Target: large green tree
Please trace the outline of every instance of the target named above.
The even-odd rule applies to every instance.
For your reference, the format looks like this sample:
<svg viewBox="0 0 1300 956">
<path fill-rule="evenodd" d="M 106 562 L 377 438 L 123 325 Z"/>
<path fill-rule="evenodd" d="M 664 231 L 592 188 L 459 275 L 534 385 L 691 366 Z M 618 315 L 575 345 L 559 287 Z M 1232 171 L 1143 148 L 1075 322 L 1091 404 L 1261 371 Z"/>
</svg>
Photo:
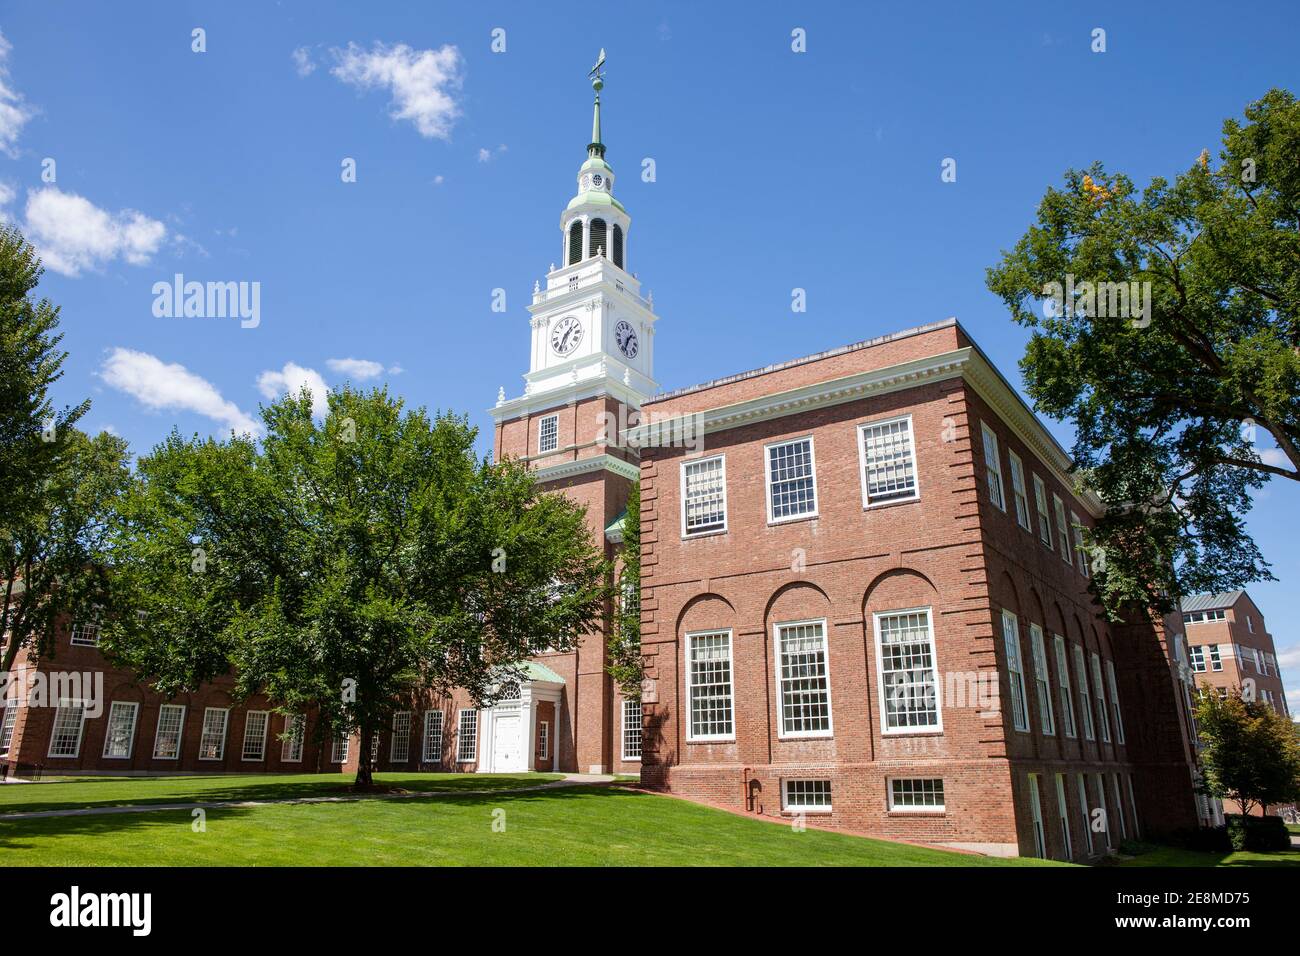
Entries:
<svg viewBox="0 0 1300 956">
<path fill-rule="evenodd" d="M 1103 556 L 1094 585 L 1112 615 L 1133 603 L 1169 610 L 1176 594 L 1229 590 L 1272 575 L 1244 526 L 1253 491 L 1274 476 L 1300 481 L 1300 105 L 1287 91 L 1273 90 L 1245 110 L 1245 122 L 1226 121 L 1217 162 L 1206 151 L 1172 181 L 1156 177 L 1140 193 L 1124 174 L 1107 172 L 1100 163 L 1066 173 L 1063 188 L 1049 188 L 1038 208 L 1037 221 L 988 274 L 988 287 L 1003 299 L 1016 321 L 1034 330 L 1021 364 L 1027 391 L 1041 412 L 1074 424 L 1079 484 L 1098 493 L 1106 508 L 1093 537 Z M 1072 283 L 1079 297 L 1062 294 Z"/>
<path fill-rule="evenodd" d="M 1253 809 L 1300 800 L 1300 740 L 1296 725 L 1264 701 L 1244 700 L 1238 691 L 1223 698 L 1212 689 L 1202 688 L 1197 699 L 1195 714 L 1200 737 L 1204 746 L 1199 755 L 1207 792 L 1212 796 L 1237 802 L 1243 817 Z"/>
<path fill-rule="evenodd" d="M 333 731 L 360 734 L 358 788 L 371 785 L 370 743 L 411 696 L 463 688 L 484 703 L 519 674 L 522 661 L 548 647 L 570 649 L 584 632 L 600 623 L 608 595 L 607 566 L 592 544 L 582 508 L 561 495 L 542 493 L 524 464 L 478 460 L 473 450 L 476 432 L 460 417 L 407 409 L 383 390 L 364 393 L 347 389 L 330 393 L 328 417 L 318 425 L 309 395 L 288 396 L 262 410 L 266 436 L 199 440 L 173 435 L 141 461 L 113 546 L 113 581 L 119 590 L 116 605 L 144 612 L 118 615 L 105 629 L 106 648 L 169 694 L 232 671 L 241 695 L 264 692 L 287 714 L 316 708 Z"/>
</svg>

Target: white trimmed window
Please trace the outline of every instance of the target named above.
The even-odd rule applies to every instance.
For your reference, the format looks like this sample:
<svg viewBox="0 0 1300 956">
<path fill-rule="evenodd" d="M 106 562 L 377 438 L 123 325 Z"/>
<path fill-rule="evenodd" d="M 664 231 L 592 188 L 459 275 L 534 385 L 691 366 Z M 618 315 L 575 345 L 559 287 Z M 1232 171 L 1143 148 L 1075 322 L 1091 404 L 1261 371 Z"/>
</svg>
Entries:
<svg viewBox="0 0 1300 956">
<path fill-rule="evenodd" d="M 72 629 L 70 643 L 74 646 L 98 647 L 100 638 L 100 626 L 98 618 L 87 621 L 80 621 L 75 623 Z"/>
<path fill-rule="evenodd" d="M 56 712 L 48 753 L 49 758 L 74 758 L 78 756 L 83 733 L 85 712 L 83 700 L 61 700 Z"/>
<path fill-rule="evenodd" d="M 1031 529 L 1026 486 L 1022 461 L 1016 453 L 1009 449 L 1009 458 L 1015 510 L 1017 522 L 1020 526 L 1027 530 Z"/>
<path fill-rule="evenodd" d="M 1064 734 L 1069 739 L 1077 736 L 1068 660 L 1064 638 L 1060 635 L 1053 635 L 1054 654 L 1056 662 L 1061 716 Z"/>
<path fill-rule="evenodd" d="M 828 672 L 828 652 L 825 633 L 825 620 L 775 625 L 775 643 L 777 652 L 778 706 L 780 710 L 779 737 L 829 736 L 832 732 L 830 692 Z"/>
<path fill-rule="evenodd" d="M 260 761 L 265 758 L 266 744 L 266 737 L 269 724 L 269 713 L 265 711 L 247 711 L 246 716 L 245 728 L 241 754 L 241 759 L 245 761 Z"/>
<path fill-rule="evenodd" d="M 990 498 L 994 505 L 1005 512 L 1006 506 L 1003 487 L 1003 480 L 997 439 L 996 435 L 986 423 L 981 422 L 981 427 L 988 488 Z"/>
<path fill-rule="evenodd" d="M 895 812 L 940 812 L 945 810 L 944 786 L 942 778 L 901 778 L 889 780 L 889 810 Z"/>
<path fill-rule="evenodd" d="M 1066 523 L 1066 514 L 1063 502 L 1059 495 L 1053 493 L 1052 498 L 1057 529 L 1060 554 L 1063 560 L 1073 566 L 1073 557 L 1070 542 L 1070 531 Z"/>
<path fill-rule="evenodd" d="M 12 703 L 4 709 L 3 723 L 0 727 L 0 756 L 6 756 L 11 748 L 16 726 L 18 711 L 17 705 Z"/>
<path fill-rule="evenodd" d="M 546 721 L 541 721 L 538 725 L 538 750 L 537 755 L 539 759 L 544 761 L 549 760 L 549 735 L 550 724 Z"/>
<path fill-rule="evenodd" d="M 725 459 L 722 455 L 682 464 L 682 536 L 699 535 L 726 530 L 726 482 Z"/>
<path fill-rule="evenodd" d="M 1200 673 L 1206 671 L 1206 665 L 1204 657 L 1204 647 L 1189 645 L 1189 660 L 1191 668 L 1194 672 Z"/>
<path fill-rule="evenodd" d="M 766 446 L 766 455 L 769 522 L 780 522 L 817 514 L 815 479 L 815 464 L 812 437 Z"/>
<path fill-rule="evenodd" d="M 1125 736 L 1124 727 L 1119 705 L 1114 665 L 1112 659 L 1106 659 L 1104 663 L 1105 669 L 1106 684 L 1112 710 L 1115 716 L 1117 743 L 1125 744 Z"/>
<path fill-rule="evenodd" d="M 305 733 L 305 717 L 299 713 L 286 717 L 284 736 L 282 743 L 281 758 L 282 762 L 301 762 L 303 754 L 303 744 Z"/>
<path fill-rule="evenodd" d="M 1011 697 L 1013 725 L 1016 731 L 1029 732 L 1029 720 L 1018 629 L 1018 621 L 1016 615 L 1005 609 L 1002 612 L 1002 626 Z"/>
<path fill-rule="evenodd" d="M 1088 855 L 1092 855 L 1095 851 L 1093 832 L 1091 826 L 1091 818 L 1084 774 L 1081 772 L 1076 774 L 1077 786 L 1077 793 L 1085 836 Z"/>
<path fill-rule="evenodd" d="M 1044 830 L 1039 781 L 1039 775 L 1031 773 L 1028 777 L 1031 814 L 1035 844 L 1035 856 L 1039 858 L 1046 858 L 1045 834 Z"/>
<path fill-rule="evenodd" d="M 331 763 L 345 763 L 348 759 L 350 748 L 350 734 L 345 730 L 341 730 L 336 732 L 332 740 L 331 751 Z"/>
<path fill-rule="evenodd" d="M 538 443 L 538 453 L 544 453 L 556 450 L 558 446 L 558 413 L 543 417 L 539 422 Z"/>
<path fill-rule="evenodd" d="M 1093 692 L 1096 697 L 1098 720 L 1101 738 L 1104 742 L 1110 742 L 1111 738 L 1108 712 L 1102 676 L 1100 657 L 1096 652 L 1091 652 L 1091 673 L 1093 684 Z"/>
<path fill-rule="evenodd" d="M 1103 777 L 1099 771 L 1093 774 L 1094 782 L 1094 792 L 1096 807 L 1102 810 L 1102 819 L 1105 824 L 1104 831 L 1106 848 L 1113 848 L 1113 829 L 1110 819 L 1110 810 L 1107 806 Z"/>
<path fill-rule="evenodd" d="M 205 709 L 202 725 L 198 756 L 198 760 L 221 760 L 224 756 L 229 709 L 210 707 Z"/>
<path fill-rule="evenodd" d="M 731 630 L 713 632 L 687 634 L 687 695 L 690 710 L 688 740 L 734 740 Z"/>
<path fill-rule="evenodd" d="M 1055 787 L 1057 800 L 1058 814 L 1065 860 L 1072 859 L 1073 855 L 1072 841 L 1068 817 L 1068 807 L 1064 774 L 1058 772 L 1055 776 Z"/>
<path fill-rule="evenodd" d="M 920 731 L 942 731 L 942 721 L 937 676 L 936 651 L 929 608 L 879 613 L 874 616 L 882 714 L 883 733 L 908 733 Z"/>
<path fill-rule="evenodd" d="M 1121 795 L 1121 791 L 1119 774 L 1116 772 L 1111 774 L 1112 789 L 1115 811 L 1119 823 L 1120 835 L 1122 839 L 1127 839 L 1127 825 L 1126 816 Z"/>
<path fill-rule="evenodd" d="M 175 759 L 179 758 L 183 732 L 185 705 L 165 704 L 160 707 L 153 755 L 154 759 Z"/>
<path fill-rule="evenodd" d="M 1213 610 L 1205 611 L 1191 612 L 1183 616 L 1186 624 L 1212 622 L 1225 620 L 1225 610 Z"/>
<path fill-rule="evenodd" d="M 389 762 L 395 764 L 403 764 L 409 762 L 410 749 L 411 711 L 400 711 L 393 714 L 391 733 Z"/>
<path fill-rule="evenodd" d="M 477 758 L 478 714 L 477 709 L 462 709 L 459 713 L 457 761 L 461 763 L 475 762 Z"/>
<path fill-rule="evenodd" d="M 800 813 L 828 813 L 832 812 L 831 781 L 827 779 L 805 780 L 782 779 L 782 809 L 787 812 Z"/>
<path fill-rule="evenodd" d="M 1077 514 L 1071 511 L 1071 524 L 1075 551 L 1078 557 L 1078 564 L 1080 572 L 1086 577 L 1091 577 L 1091 569 L 1084 539 L 1084 528 Z"/>
<path fill-rule="evenodd" d="M 1031 649 L 1033 660 L 1037 695 L 1040 707 L 1040 718 L 1041 730 L 1044 735 L 1055 735 L 1055 718 L 1045 646 L 1044 633 L 1037 623 L 1030 623 Z"/>
<path fill-rule="evenodd" d="M 863 501 L 864 507 L 888 502 L 914 500 L 919 497 L 911 415 L 858 426 L 860 461 L 862 469 Z"/>
<path fill-rule="evenodd" d="M 1126 782 L 1130 811 L 1132 815 L 1135 829 L 1135 836 L 1141 838 L 1141 832 L 1140 823 L 1138 818 L 1137 807 L 1134 791 L 1132 773 L 1126 775 Z"/>
<path fill-rule="evenodd" d="M 423 763 L 437 763 L 441 761 L 442 749 L 443 715 L 442 710 L 431 710 L 424 712 Z"/>
<path fill-rule="evenodd" d="M 137 702 L 115 701 L 111 705 L 109 713 L 103 752 L 105 758 L 128 759 L 132 756 L 134 736 L 139 706 Z"/>
<path fill-rule="evenodd" d="M 630 699 L 624 699 L 622 705 L 622 760 L 640 760 L 642 755 L 642 704 L 640 700 Z"/>
<path fill-rule="evenodd" d="M 1248 613 L 1246 616 L 1246 621 L 1248 632 L 1253 634 L 1254 632 L 1253 619 Z"/>
<path fill-rule="evenodd" d="M 1051 525 L 1048 508 L 1045 484 L 1039 475 L 1033 474 L 1034 497 L 1038 523 L 1038 531 L 1040 539 L 1049 549 L 1053 548 Z"/>
<path fill-rule="evenodd" d="M 1073 645 L 1072 650 L 1074 661 L 1078 696 L 1084 736 L 1088 740 L 1095 740 L 1091 702 L 1088 691 L 1085 660 L 1083 650 L 1079 645 Z"/>
</svg>

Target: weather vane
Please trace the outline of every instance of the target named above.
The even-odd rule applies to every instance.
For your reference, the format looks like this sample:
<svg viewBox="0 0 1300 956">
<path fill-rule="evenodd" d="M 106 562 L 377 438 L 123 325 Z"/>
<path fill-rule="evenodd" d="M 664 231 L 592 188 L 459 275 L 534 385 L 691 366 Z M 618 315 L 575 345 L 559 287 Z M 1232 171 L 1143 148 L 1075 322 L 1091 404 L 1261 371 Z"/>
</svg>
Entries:
<svg viewBox="0 0 1300 956">
<path fill-rule="evenodd" d="M 596 63 L 589 72 L 589 77 L 592 82 L 593 88 L 599 91 L 603 86 L 603 70 L 606 59 L 605 49 L 601 48 L 600 52 Z"/>
</svg>

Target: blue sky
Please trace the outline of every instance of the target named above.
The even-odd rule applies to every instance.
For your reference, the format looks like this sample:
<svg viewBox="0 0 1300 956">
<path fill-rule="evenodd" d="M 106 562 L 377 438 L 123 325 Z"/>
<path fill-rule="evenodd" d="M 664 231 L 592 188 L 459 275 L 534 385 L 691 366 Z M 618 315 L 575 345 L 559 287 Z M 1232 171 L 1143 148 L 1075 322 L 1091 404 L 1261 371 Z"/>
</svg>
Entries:
<svg viewBox="0 0 1300 956">
<path fill-rule="evenodd" d="M 558 214 L 572 194 L 591 125 L 586 72 L 600 47 L 609 50 L 604 129 L 619 196 L 632 214 L 628 263 L 656 297 L 656 377 L 667 389 L 955 315 L 1011 379 L 1026 337 L 983 286 L 984 270 L 1026 229 L 1042 191 L 1068 168 L 1099 160 L 1141 182 L 1188 167 L 1203 147 L 1216 153 L 1220 123 L 1274 85 L 1300 90 L 1295 48 L 1300 12 L 1294 3 L 1252 3 L 1249 29 L 1220 29 L 1221 6 L 1204 3 L 797 4 L 472 4 L 146 3 L 10 3 L 0 21 L 0 209 L 38 235 L 50 268 L 41 290 L 61 306 L 69 358 L 61 399 L 94 398 L 88 428 L 112 428 L 143 453 L 169 431 L 216 433 L 256 415 L 257 404 L 286 383 L 336 384 L 368 372 L 413 403 L 464 411 L 482 427 L 499 385 L 517 395 L 528 360 L 527 294 L 560 252 Z M 1275 484 L 1260 494 L 1249 524 L 1281 582 L 1250 587 L 1289 665 L 1292 710 L 1300 713 L 1300 640 L 1293 631 L 1300 552 L 1293 533 L 1300 489 Z M 260 325 L 243 329 L 235 319 L 156 318 L 152 286 L 181 272 L 189 279 L 261 283 Z M 807 312 L 791 313 L 792 288 L 806 289 Z M 943 159 L 957 160 L 957 182 L 940 181 Z M 792 29 L 806 29 L 806 53 L 791 51 Z M 506 289 L 508 312 L 490 310 L 495 288 Z M 1090 51 L 1095 27 L 1106 30 L 1106 53 Z M 356 160 L 356 183 L 341 182 L 343 159 Z M 206 52 L 192 52 L 193 28 L 206 30 Z M 656 182 L 640 179 L 643 158 L 655 159 Z M 505 30 L 505 53 L 492 52 L 493 29 Z M 42 180 L 45 159 L 55 160 L 55 182 Z"/>
</svg>

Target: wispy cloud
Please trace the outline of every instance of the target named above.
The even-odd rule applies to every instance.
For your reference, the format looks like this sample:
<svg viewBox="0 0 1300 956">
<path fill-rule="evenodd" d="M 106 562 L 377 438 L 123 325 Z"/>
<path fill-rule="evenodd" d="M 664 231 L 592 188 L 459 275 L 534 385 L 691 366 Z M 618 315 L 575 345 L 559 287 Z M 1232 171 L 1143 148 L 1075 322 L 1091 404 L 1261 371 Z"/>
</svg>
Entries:
<svg viewBox="0 0 1300 956">
<path fill-rule="evenodd" d="M 480 148 L 478 151 L 478 161 L 482 163 L 488 162 L 495 157 L 506 152 L 508 148 L 505 144 L 501 144 L 494 150 L 490 150 L 486 148 Z"/>
<path fill-rule="evenodd" d="M 385 371 L 382 363 L 371 360 L 352 358 L 335 358 L 327 360 L 326 364 L 333 371 L 357 381 L 363 381 L 377 377 Z"/>
<path fill-rule="evenodd" d="M 8 59 L 12 49 L 11 44 L 0 31 L 0 151 L 12 157 L 16 155 L 16 144 L 23 127 L 35 114 L 35 109 L 28 105 L 22 95 L 11 86 L 8 64 Z"/>
<path fill-rule="evenodd" d="M 322 376 L 316 370 L 298 365 L 292 362 L 287 362 L 280 371 L 268 370 L 262 372 L 257 379 L 257 386 L 264 397 L 276 400 L 287 393 L 297 396 L 305 386 L 311 393 L 313 417 L 324 418 L 328 411 L 327 397 L 329 389 Z"/>
<path fill-rule="evenodd" d="M 36 248 L 46 266 L 64 275 L 75 277 L 87 270 L 94 270 L 117 258 L 134 265 L 147 264 L 166 238 L 167 230 L 163 223 L 134 210 L 127 209 L 114 214 L 100 208 L 80 195 L 64 192 L 53 186 L 28 192 L 23 231 Z"/>
<path fill-rule="evenodd" d="M 297 74 L 301 77 L 305 77 L 311 74 L 316 70 L 317 66 L 312 57 L 311 52 L 309 47 L 303 46 L 292 51 L 291 57 L 294 63 Z"/>
<path fill-rule="evenodd" d="M 412 122 L 422 137 L 449 140 L 452 125 L 462 113 L 454 95 L 463 85 L 464 61 L 456 45 L 445 45 L 438 49 L 415 50 L 405 44 L 387 45 L 377 42 L 368 51 L 353 42 L 346 48 L 332 51 L 338 63 L 330 71 L 338 79 L 361 90 L 386 89 L 391 93 L 390 117 Z"/>
<path fill-rule="evenodd" d="M 236 433 L 258 435 L 261 431 L 261 424 L 222 396 L 219 390 L 205 379 L 178 363 L 167 363 L 149 353 L 119 347 L 112 350 L 99 371 L 100 378 L 108 385 L 131 396 L 150 410 L 188 412 L 206 417 Z"/>
</svg>

